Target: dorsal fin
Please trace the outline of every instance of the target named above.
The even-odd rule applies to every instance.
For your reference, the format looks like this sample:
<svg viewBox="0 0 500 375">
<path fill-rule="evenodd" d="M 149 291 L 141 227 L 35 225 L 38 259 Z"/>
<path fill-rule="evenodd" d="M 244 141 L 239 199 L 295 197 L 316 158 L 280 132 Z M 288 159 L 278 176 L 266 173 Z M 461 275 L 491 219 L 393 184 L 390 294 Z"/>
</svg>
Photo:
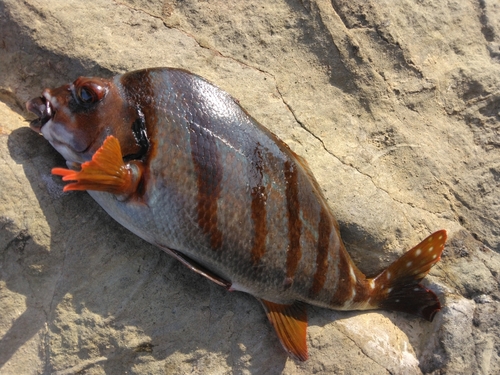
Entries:
<svg viewBox="0 0 500 375">
<path fill-rule="evenodd" d="M 300 302 L 296 302 L 290 305 L 274 303 L 263 299 L 260 299 L 268 317 L 275 330 L 282 345 L 287 352 L 293 357 L 301 361 L 308 360 L 308 353 L 306 337 L 307 335 L 307 313 L 305 304 Z"/>
</svg>

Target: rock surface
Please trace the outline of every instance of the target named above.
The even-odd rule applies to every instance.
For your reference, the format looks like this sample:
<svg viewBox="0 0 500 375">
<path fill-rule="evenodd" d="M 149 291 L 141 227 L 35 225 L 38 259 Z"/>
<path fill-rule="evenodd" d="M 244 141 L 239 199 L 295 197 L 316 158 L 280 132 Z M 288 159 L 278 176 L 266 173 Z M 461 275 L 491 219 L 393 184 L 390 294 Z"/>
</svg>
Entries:
<svg viewBox="0 0 500 375">
<path fill-rule="evenodd" d="M 0 374 L 8 374 L 348 374 L 499 374 L 500 368 L 500 5 L 493 1 L 286 0 L 184 1 L 106 0 L 82 1 L 0 0 L 0 330 Z M 302 364 L 287 358 L 256 300 L 246 294 L 225 292 L 125 230 L 108 217 L 85 192 L 63 194 L 61 180 L 51 177 L 49 169 L 64 162 L 45 140 L 26 127 L 23 103 L 46 87 L 58 86 L 82 75 L 109 75 L 151 66 L 181 67 L 200 74 L 232 94 L 251 114 L 307 159 L 340 223 L 345 241 L 359 268 L 372 275 L 435 229 L 447 228 L 450 238 L 442 260 L 425 280 L 446 306 L 431 324 L 403 314 L 384 312 L 339 312 L 310 307 L 308 338 L 311 359 Z"/>
</svg>

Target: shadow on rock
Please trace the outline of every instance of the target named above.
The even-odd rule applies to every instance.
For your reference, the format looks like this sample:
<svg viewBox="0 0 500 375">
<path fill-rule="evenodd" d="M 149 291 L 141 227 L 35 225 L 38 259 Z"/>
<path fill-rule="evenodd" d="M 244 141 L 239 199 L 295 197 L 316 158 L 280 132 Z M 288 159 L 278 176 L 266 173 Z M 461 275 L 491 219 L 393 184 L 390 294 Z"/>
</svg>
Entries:
<svg viewBox="0 0 500 375">
<path fill-rule="evenodd" d="M 165 368 L 171 373 L 183 373 L 183 368 L 170 368 L 169 356 L 176 355 L 186 356 L 190 369 L 194 360 L 201 372 L 209 371 L 212 365 L 210 353 L 225 353 L 228 366 L 237 365 L 243 356 L 259 357 L 259 361 L 251 361 L 251 373 L 280 373 L 284 367 L 287 356 L 282 350 L 257 301 L 249 296 L 238 293 L 229 293 L 188 270 L 158 249 L 130 233 L 112 219 L 84 192 L 62 193 L 62 182 L 49 174 L 52 167 L 64 165 L 64 161 L 43 138 L 26 127 L 14 131 L 9 135 L 8 144 L 11 157 L 22 166 L 44 216 L 50 232 L 50 248 L 39 246 L 34 242 L 30 233 L 36 230 L 37 222 L 28 222 L 29 232 L 18 233 L 10 242 L 5 253 L 7 269 L 2 270 L 2 278 L 6 281 L 8 289 L 26 297 L 26 311 L 17 319 L 4 337 L 0 339 L 0 369 L 21 346 L 37 334 L 43 335 L 45 366 L 45 373 L 70 369 L 76 372 L 97 364 L 108 373 L 125 373 L 138 363 L 153 358 L 157 361 L 166 359 Z"/>
<path fill-rule="evenodd" d="M 46 295 L 37 293 L 42 288 L 46 287 L 51 280 L 40 273 L 40 267 L 49 266 L 50 256 L 46 249 L 36 245 L 26 231 L 15 233 L 10 223 L 2 220 L 0 233 L 2 237 L 11 239 L 0 255 L 2 259 L 2 264 L 7 265 L 2 268 L 0 275 L 9 290 L 25 296 L 24 302 L 26 309 L 21 315 L 17 317 L 9 329 L 0 340 L 0 370 L 15 353 L 18 349 L 42 330 L 46 320 L 44 314 L 39 311 L 47 311 L 47 302 Z M 43 258 L 45 262 L 39 262 Z"/>
</svg>

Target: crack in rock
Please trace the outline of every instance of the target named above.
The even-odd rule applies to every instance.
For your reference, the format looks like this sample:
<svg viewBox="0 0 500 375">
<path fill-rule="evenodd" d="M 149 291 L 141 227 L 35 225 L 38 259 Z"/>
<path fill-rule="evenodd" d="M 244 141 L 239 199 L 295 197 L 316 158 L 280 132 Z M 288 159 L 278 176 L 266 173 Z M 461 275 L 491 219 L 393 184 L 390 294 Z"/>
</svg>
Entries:
<svg viewBox="0 0 500 375">
<path fill-rule="evenodd" d="M 373 358 L 368 354 L 366 352 L 363 347 L 358 344 L 354 339 L 349 336 L 344 332 L 341 333 L 349 340 L 362 352 L 365 357 L 369 359 L 387 371 L 389 375 L 394 375 L 391 371 L 384 366 L 375 359 Z"/>
</svg>

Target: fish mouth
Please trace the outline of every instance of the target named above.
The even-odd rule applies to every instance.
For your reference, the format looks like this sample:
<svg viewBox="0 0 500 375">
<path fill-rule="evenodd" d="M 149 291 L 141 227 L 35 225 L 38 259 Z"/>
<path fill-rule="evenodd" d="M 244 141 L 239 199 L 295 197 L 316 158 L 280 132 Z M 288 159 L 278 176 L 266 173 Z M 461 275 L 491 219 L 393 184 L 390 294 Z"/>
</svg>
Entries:
<svg viewBox="0 0 500 375">
<path fill-rule="evenodd" d="M 51 104 L 49 100 L 43 96 L 29 100 L 25 105 L 27 110 L 32 113 L 39 117 L 38 118 L 30 122 L 30 128 L 39 133 L 40 133 L 43 125 L 53 118 L 54 112 Z"/>
</svg>

